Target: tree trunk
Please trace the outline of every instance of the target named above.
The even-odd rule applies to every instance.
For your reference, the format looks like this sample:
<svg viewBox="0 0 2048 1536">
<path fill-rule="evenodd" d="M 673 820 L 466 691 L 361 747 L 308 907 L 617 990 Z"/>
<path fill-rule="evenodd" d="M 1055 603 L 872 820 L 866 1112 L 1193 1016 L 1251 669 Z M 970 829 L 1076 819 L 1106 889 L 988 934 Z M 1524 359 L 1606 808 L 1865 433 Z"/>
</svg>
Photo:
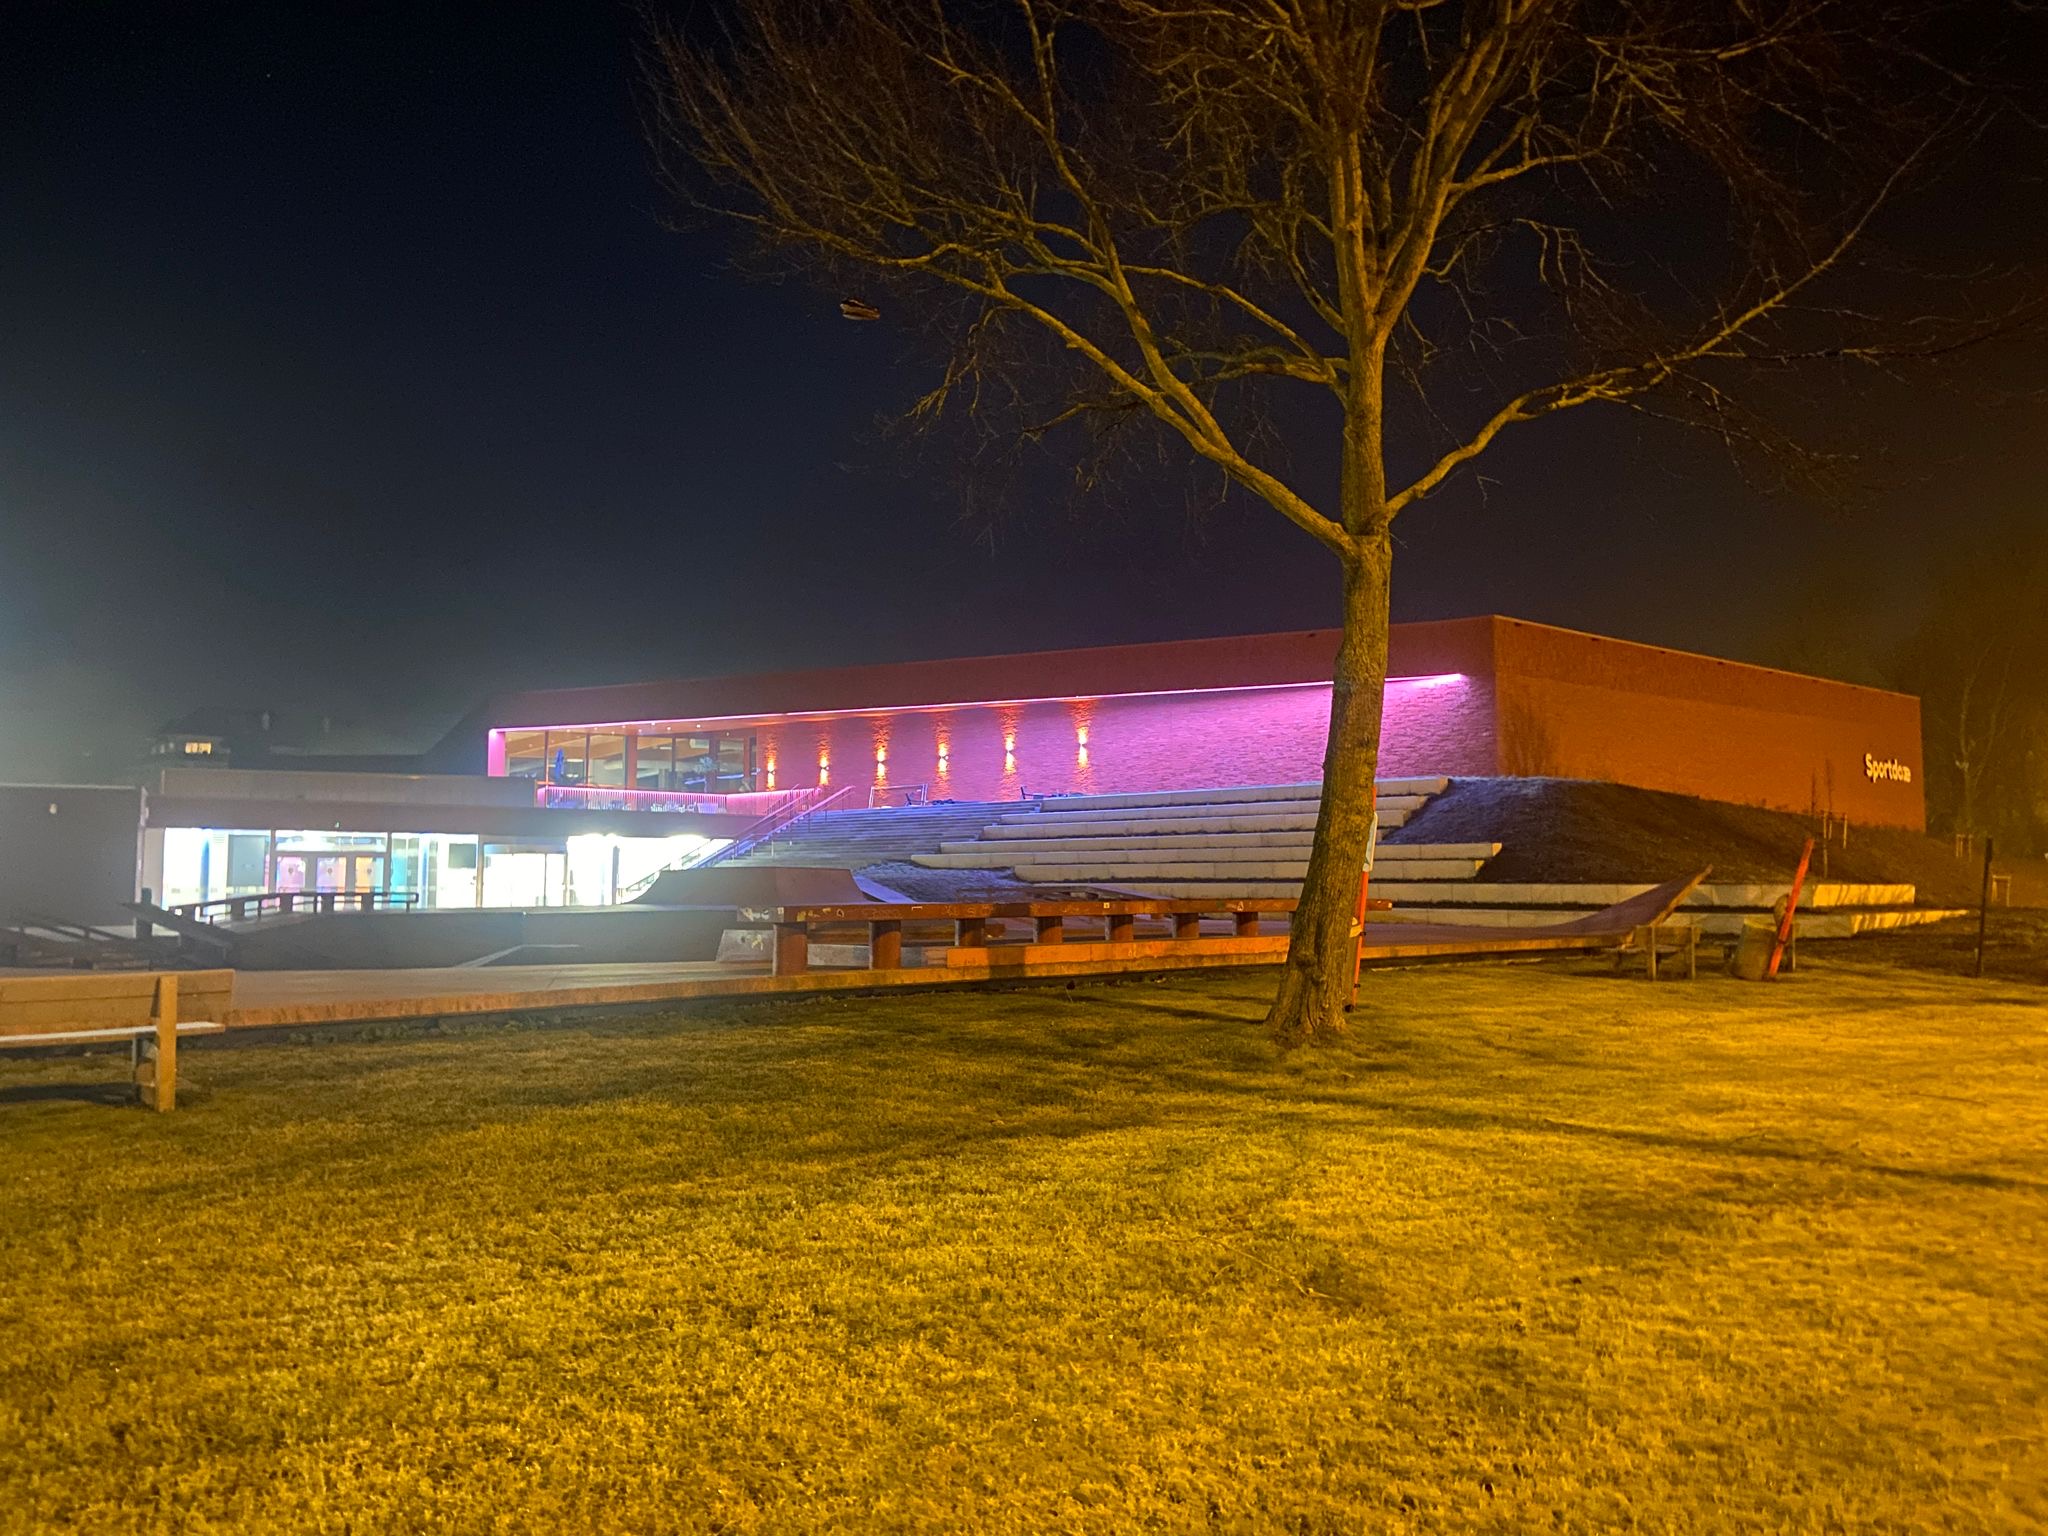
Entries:
<svg viewBox="0 0 2048 1536">
<path fill-rule="evenodd" d="M 1377 769 L 1388 649 L 1391 543 L 1385 527 L 1359 540 L 1359 553 L 1344 563 L 1344 627 L 1335 666 L 1331 716 L 1316 834 L 1279 990 L 1266 1021 L 1274 1040 L 1289 1046 L 1342 1034 L 1353 979 L 1355 950 L 1351 932 L 1370 832 L 1373 787 Z"/>
</svg>

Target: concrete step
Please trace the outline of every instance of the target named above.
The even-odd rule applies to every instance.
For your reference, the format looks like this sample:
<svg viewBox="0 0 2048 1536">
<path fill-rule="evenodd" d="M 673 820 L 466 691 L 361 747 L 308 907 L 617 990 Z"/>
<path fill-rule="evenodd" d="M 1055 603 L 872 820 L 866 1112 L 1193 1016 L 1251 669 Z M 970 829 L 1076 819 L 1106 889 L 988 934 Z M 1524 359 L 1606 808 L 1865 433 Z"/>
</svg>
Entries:
<svg viewBox="0 0 2048 1536">
<path fill-rule="evenodd" d="M 993 824 L 982 831 L 990 840 L 1014 837 L 1039 837 L 1108 836 L 1141 837 L 1179 833 L 1265 833 L 1279 831 L 1313 831 L 1318 816 L 1313 809 L 1292 813 L 1284 812 L 1222 816 L 1188 814 L 1172 818 L 1106 821 L 1067 825 L 1051 817 Z M 1409 814 L 1403 810 L 1381 814 L 1381 832 L 1389 833 L 1404 825 Z"/>
<path fill-rule="evenodd" d="M 1220 803 L 1247 803 L 1272 800 L 1319 800 L 1322 785 L 1317 781 L 1297 784 L 1216 787 L 1182 790 L 1054 797 L 1043 802 L 1048 812 L 1147 806 L 1206 805 Z M 1448 778 L 1430 776 L 1378 780 L 1377 791 L 1382 801 L 1391 796 L 1429 796 L 1443 792 L 1449 786 Z"/>
<path fill-rule="evenodd" d="M 1236 817 L 1283 814 L 1316 816 L 1321 804 L 1316 798 L 1257 802 L 1219 802 L 1197 806 L 1179 805 L 1140 805 L 1121 808 L 1065 810 L 1050 802 L 1043 811 L 1013 814 L 1000 818 L 997 824 L 1034 823 L 1046 825 L 1069 826 L 1183 819 L 1193 816 L 1210 817 Z M 1429 797 L 1419 796 L 1382 797 L 1377 803 L 1383 825 L 1390 814 L 1412 815 Z"/>
<path fill-rule="evenodd" d="M 965 802 L 957 804 L 851 810 L 819 813 L 802 820 L 768 842 L 722 863 L 727 867 L 802 866 L 853 868 L 908 858 L 912 853 L 933 851 L 943 842 L 968 837 L 1014 807 L 1012 802 L 979 803 Z"/>
<path fill-rule="evenodd" d="M 1169 819 L 1104 821 L 1090 824 L 1088 835 L 1139 837 L 1155 833 L 1253 833 L 1313 829 L 1316 819 L 1314 812 L 1287 814 L 1219 816 L 1191 815 Z M 1062 824 L 1055 818 L 1040 821 L 1002 824 L 988 829 L 996 839 L 1011 840 L 1069 837 L 1076 836 L 1076 827 Z"/>
<path fill-rule="evenodd" d="M 939 853 L 986 854 L 992 857 L 1038 855 L 1054 852 L 1113 852 L 1251 846 L 1279 849 L 1307 849 L 1313 842 L 1313 828 L 1253 834 L 1181 833 L 1147 835 L 1048 837 L 1011 837 L 1000 835 L 1005 829 L 991 828 L 975 839 L 942 841 Z"/>
<path fill-rule="evenodd" d="M 1307 859 L 1194 859 L 1175 861 L 1133 856 L 1126 859 L 1019 863 L 1013 866 L 1018 879 L 1039 883 L 1105 882 L 1124 883 L 1133 880 L 1176 879 L 1248 879 L 1291 880 L 1298 884 L 1307 875 Z M 1483 860 L 1418 860 L 1400 865 L 1403 888 L 1422 881 L 1451 883 L 1472 881 Z"/>
<path fill-rule="evenodd" d="M 1451 903 L 1502 908 L 1528 907 L 1593 911 L 1624 901 L 1653 888 L 1650 884 L 1620 884 L 1485 882 L 1442 885 L 1376 877 L 1373 893 L 1398 903 Z M 1801 910 L 1839 908 L 1903 908 L 1912 906 L 1917 893 L 1912 885 L 1877 885 L 1822 882 L 1806 887 L 1801 896 Z M 1766 911 L 1790 889 L 1786 884 L 1725 883 L 1700 885 L 1686 900 L 1686 908 L 1717 908 Z"/>
<path fill-rule="evenodd" d="M 1001 868 L 1024 863 L 1092 865 L 1222 863 L 1282 863 L 1306 866 L 1311 852 L 1306 846 L 1271 847 L 1253 839 L 1219 839 L 1205 845 L 1164 848 L 1140 846 L 1111 849 L 1036 846 L 1032 844 L 968 844 L 916 856 L 916 862 L 933 868 Z M 1382 850 L 1375 867 L 1382 876 L 1400 879 L 1470 878 L 1496 850 L 1489 845 L 1415 845 Z M 1441 875 L 1430 872 L 1448 868 L 1461 872 Z"/>
<path fill-rule="evenodd" d="M 1031 858 L 1045 859 L 1054 855 L 1111 856 L 1142 853 L 1168 857 L 1183 853 L 1228 855 L 1230 850 L 1254 850 L 1268 855 L 1306 857 L 1313 841 L 1313 829 L 1257 834 L 1172 834 L 1150 837 L 1007 838 L 985 836 L 974 840 L 951 840 L 940 843 L 938 854 L 971 856 L 980 867 L 993 867 L 1006 859 Z M 1380 843 L 1376 857 L 1382 865 L 1437 858 L 1489 859 L 1501 850 L 1498 843 Z"/>
<path fill-rule="evenodd" d="M 1205 899 L 1256 898 L 1293 899 L 1300 897 L 1300 880 L 1282 881 L 1247 879 L 1203 881 L 1187 880 L 1112 882 L 1116 890 L 1134 895 L 1166 899 L 1200 898 Z"/>
<path fill-rule="evenodd" d="M 1508 907 L 1430 908 L 1410 907 L 1372 914 L 1375 921 L 1533 929 L 1592 915 L 1600 908 L 1546 909 Z M 1806 939 L 1847 938 L 1861 933 L 1887 931 L 1935 922 L 1963 914 L 1959 911 L 1924 908 L 1886 908 L 1803 911 L 1795 920 L 1799 937 Z M 1697 909 L 1686 907 L 1675 921 L 1693 924 L 1704 934 L 1716 937 L 1739 936 L 1744 924 L 1767 914 L 1731 910 Z"/>
</svg>

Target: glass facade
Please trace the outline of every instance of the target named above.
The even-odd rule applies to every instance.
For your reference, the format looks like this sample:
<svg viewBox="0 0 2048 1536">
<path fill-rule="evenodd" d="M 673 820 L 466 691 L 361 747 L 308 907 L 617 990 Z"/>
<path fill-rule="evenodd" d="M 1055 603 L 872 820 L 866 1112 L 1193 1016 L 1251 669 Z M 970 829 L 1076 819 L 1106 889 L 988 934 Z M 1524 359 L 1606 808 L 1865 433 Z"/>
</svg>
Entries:
<svg viewBox="0 0 2048 1536">
<path fill-rule="evenodd" d="M 248 830 L 168 828 L 163 829 L 160 868 L 152 872 L 157 900 L 171 907 L 268 892 L 412 894 L 419 908 L 602 906 L 633 898 L 663 869 L 684 867 L 727 843 L 695 834 L 635 837 L 607 833 L 497 842 L 466 834 L 375 833 L 319 830 Z"/>
<path fill-rule="evenodd" d="M 681 734 L 653 729 L 615 727 L 596 730 L 506 731 L 503 736 L 504 774 L 559 786 L 721 794 L 745 793 L 758 789 L 758 742 L 753 732 L 709 732 Z"/>
<path fill-rule="evenodd" d="M 226 896 L 259 894 L 268 889 L 268 860 L 271 834 L 267 831 L 184 828 L 165 829 L 159 901 L 166 905 L 203 901 Z"/>
</svg>

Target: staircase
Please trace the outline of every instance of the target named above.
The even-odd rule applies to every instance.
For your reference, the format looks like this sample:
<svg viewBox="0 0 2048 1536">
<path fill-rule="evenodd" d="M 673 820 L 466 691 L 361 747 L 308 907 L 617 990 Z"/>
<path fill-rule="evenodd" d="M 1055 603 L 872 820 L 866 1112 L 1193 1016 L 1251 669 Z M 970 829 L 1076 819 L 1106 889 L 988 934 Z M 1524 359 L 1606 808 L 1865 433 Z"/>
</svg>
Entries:
<svg viewBox="0 0 2048 1536">
<path fill-rule="evenodd" d="M 1019 802 L 961 803 L 816 812 L 791 825 L 787 830 L 735 857 L 710 861 L 717 867 L 782 866 L 858 869 L 876 863 L 904 861 L 936 849 L 949 839 L 969 838 Z"/>
<path fill-rule="evenodd" d="M 971 839 L 941 841 L 936 852 L 913 853 L 912 861 L 929 869 L 1005 869 L 1027 883 L 1050 885 L 1097 884 L 1154 897 L 1290 897 L 1297 894 L 1307 866 L 1319 801 L 1318 783 L 1127 794 L 1063 797 L 1005 813 Z M 1499 844 L 1403 844 L 1381 841 L 1375 878 L 1427 881 L 1470 881 Z M 1384 838 L 1449 784 L 1442 778 L 1381 780 L 1376 798 Z"/>
</svg>

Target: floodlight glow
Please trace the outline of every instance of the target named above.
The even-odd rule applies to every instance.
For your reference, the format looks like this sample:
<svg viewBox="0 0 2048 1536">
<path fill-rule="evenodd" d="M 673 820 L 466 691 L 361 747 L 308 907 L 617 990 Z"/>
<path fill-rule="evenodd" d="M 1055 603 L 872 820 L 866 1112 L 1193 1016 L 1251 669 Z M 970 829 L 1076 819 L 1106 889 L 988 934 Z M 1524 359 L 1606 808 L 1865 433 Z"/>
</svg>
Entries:
<svg viewBox="0 0 2048 1536">
<path fill-rule="evenodd" d="M 1458 672 L 1431 675 L 1387 678 L 1386 683 L 1388 687 L 1399 686 L 1419 688 L 1433 688 L 1467 681 L 1466 674 Z"/>
<path fill-rule="evenodd" d="M 886 705 L 711 716 L 646 718 L 638 720 L 509 724 L 491 728 L 493 732 L 546 730 L 577 731 L 744 724 L 947 712 L 961 708 L 1014 708 L 1042 704 L 1096 703 L 1105 700 L 1139 699 L 1331 688 L 1329 680 L 1304 682 L 1195 687 L 1109 693 L 900 705 Z M 1386 686 L 1438 687 L 1469 681 L 1463 672 L 1389 677 Z"/>
</svg>

